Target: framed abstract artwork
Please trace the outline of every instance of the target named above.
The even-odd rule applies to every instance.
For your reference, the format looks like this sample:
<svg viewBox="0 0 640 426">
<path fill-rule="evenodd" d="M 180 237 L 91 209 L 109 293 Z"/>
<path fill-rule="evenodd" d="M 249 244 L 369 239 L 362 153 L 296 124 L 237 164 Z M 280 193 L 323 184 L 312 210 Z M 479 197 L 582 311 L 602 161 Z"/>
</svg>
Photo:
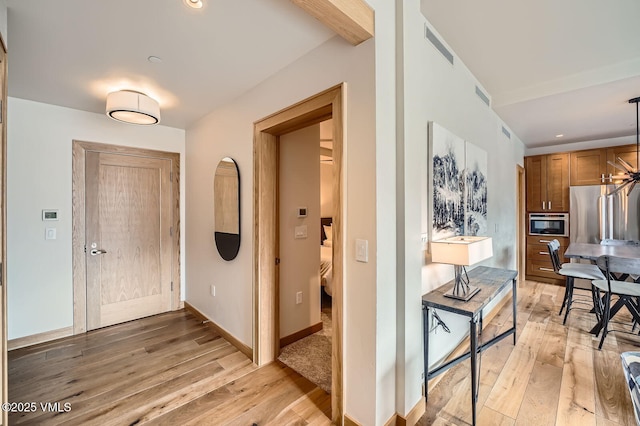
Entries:
<svg viewBox="0 0 640 426">
<path fill-rule="evenodd" d="M 487 235 L 487 174 L 488 170 L 487 153 L 475 145 L 466 141 L 465 149 L 465 235 L 476 236 L 480 235 L 483 236 Z"/>
<path fill-rule="evenodd" d="M 429 121 L 429 150 L 430 160 L 429 175 L 429 196 L 432 202 L 429 210 L 430 214 L 431 230 L 430 240 L 435 241 L 457 235 L 487 235 L 487 180 L 488 164 L 486 151 L 462 139 L 436 123 Z"/>
<path fill-rule="evenodd" d="M 431 186 L 431 192 L 433 201 L 432 210 L 432 221 L 431 240 L 433 241 L 464 233 L 464 180 L 465 144 L 463 140 L 436 123 L 430 122 L 431 169 L 432 173 Z"/>
</svg>

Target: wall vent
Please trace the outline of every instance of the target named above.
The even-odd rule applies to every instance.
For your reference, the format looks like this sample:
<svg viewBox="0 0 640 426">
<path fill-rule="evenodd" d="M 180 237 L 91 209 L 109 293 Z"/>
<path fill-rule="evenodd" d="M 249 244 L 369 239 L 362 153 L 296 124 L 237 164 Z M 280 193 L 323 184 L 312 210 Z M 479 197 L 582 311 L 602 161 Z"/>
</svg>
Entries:
<svg viewBox="0 0 640 426">
<path fill-rule="evenodd" d="M 511 137 L 511 135 L 509 131 L 503 126 L 502 127 L 502 132 L 509 140 Z"/>
<path fill-rule="evenodd" d="M 454 61 L 453 55 L 444 45 L 430 29 L 425 24 L 426 34 L 426 39 L 430 41 L 435 48 L 453 65 Z"/>
<path fill-rule="evenodd" d="M 490 101 L 487 95 L 477 86 L 475 86 L 475 92 L 478 97 L 488 106 L 490 106 Z"/>
</svg>

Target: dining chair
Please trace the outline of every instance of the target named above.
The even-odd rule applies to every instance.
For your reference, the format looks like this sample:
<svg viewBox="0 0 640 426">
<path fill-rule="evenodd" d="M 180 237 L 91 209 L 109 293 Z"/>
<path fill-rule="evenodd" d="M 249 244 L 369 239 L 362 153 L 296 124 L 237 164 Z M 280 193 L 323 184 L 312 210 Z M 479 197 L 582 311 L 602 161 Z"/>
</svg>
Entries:
<svg viewBox="0 0 640 426">
<path fill-rule="evenodd" d="M 613 278 L 619 274 L 624 276 L 635 275 L 640 275 L 640 259 L 632 258 L 625 258 L 605 255 L 598 258 L 596 264 L 604 273 L 605 278 L 591 281 L 598 292 L 601 291 L 605 294 L 602 298 L 598 297 L 593 299 L 598 301 L 596 306 L 602 325 L 602 334 L 598 348 L 601 349 L 604 341 L 609 331 L 609 324 L 610 320 L 622 306 L 626 306 L 633 318 L 636 322 L 640 321 L 640 313 L 638 305 L 636 301 L 640 294 L 640 283 L 632 281 L 620 281 Z M 619 298 L 612 310 L 611 306 L 611 296 L 616 294 Z"/>
<path fill-rule="evenodd" d="M 636 240 L 630 240 L 608 239 L 603 239 L 600 243 L 601 245 L 610 246 L 640 246 L 640 241 Z M 632 327 L 632 331 L 636 331 L 635 330 L 638 324 L 638 322 L 634 318 Z M 616 278 L 619 280 L 625 281 L 628 275 L 624 275 L 626 276 Z M 640 298 L 636 300 L 636 304 L 640 306 Z M 635 281 L 638 277 L 633 277 Z"/>
<path fill-rule="evenodd" d="M 574 284 L 575 278 L 585 279 L 591 281 L 605 278 L 601 271 L 596 265 L 576 263 L 560 263 L 559 256 L 560 243 L 556 238 L 547 244 L 549 253 L 554 271 L 557 274 L 565 277 L 565 293 L 559 315 L 561 315 L 566 306 L 566 309 L 563 324 L 566 323 L 568 316 L 574 302 L 576 303 L 589 305 L 588 310 L 593 311 L 595 296 L 592 286 L 590 298 L 582 296 L 574 298 Z"/>
</svg>

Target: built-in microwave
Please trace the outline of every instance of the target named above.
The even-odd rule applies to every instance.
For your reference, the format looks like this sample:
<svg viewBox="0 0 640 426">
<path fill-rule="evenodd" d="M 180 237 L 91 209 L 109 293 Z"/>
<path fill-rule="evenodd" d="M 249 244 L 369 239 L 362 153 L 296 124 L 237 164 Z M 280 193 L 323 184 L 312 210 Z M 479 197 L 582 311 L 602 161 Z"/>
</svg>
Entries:
<svg viewBox="0 0 640 426">
<path fill-rule="evenodd" d="M 567 237 L 569 234 L 569 215 L 566 213 L 529 213 L 529 235 L 537 235 L 556 236 Z"/>
</svg>

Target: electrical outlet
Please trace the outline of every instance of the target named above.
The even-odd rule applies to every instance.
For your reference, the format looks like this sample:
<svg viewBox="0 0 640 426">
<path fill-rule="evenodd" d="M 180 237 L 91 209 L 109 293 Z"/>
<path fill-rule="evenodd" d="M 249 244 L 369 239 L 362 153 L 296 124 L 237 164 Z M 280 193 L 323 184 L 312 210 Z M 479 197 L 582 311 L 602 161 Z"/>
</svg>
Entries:
<svg viewBox="0 0 640 426">
<path fill-rule="evenodd" d="M 302 299 L 303 293 L 300 291 L 296 293 L 296 304 L 300 304 L 302 303 Z"/>
<path fill-rule="evenodd" d="M 211 284 L 210 289 L 211 296 L 215 297 L 216 295 L 216 289 L 215 285 L 212 285 Z"/>
</svg>

